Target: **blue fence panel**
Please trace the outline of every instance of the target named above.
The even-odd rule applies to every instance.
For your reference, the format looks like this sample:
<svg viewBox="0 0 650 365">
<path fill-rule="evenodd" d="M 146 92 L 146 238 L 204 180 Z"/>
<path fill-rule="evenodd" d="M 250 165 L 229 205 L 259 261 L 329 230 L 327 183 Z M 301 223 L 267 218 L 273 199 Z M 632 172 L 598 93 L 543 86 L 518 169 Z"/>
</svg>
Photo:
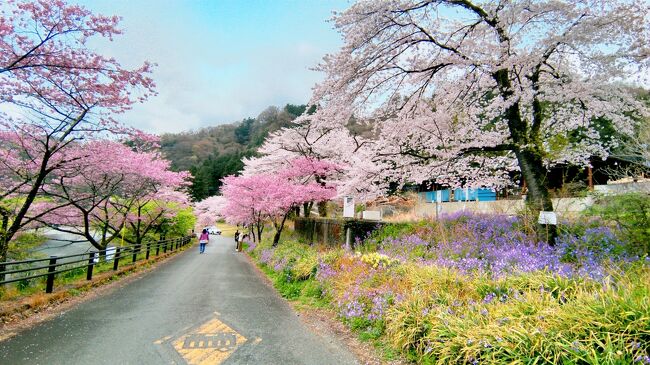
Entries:
<svg viewBox="0 0 650 365">
<path fill-rule="evenodd" d="M 478 201 L 496 201 L 496 192 L 490 189 L 486 188 L 480 188 L 476 189 L 454 189 L 454 201 L 476 201 L 478 197 Z"/>
<path fill-rule="evenodd" d="M 481 189 L 477 189 L 478 200 L 481 201 L 496 201 L 496 191 L 490 189 L 484 188 L 479 188 Z"/>
</svg>

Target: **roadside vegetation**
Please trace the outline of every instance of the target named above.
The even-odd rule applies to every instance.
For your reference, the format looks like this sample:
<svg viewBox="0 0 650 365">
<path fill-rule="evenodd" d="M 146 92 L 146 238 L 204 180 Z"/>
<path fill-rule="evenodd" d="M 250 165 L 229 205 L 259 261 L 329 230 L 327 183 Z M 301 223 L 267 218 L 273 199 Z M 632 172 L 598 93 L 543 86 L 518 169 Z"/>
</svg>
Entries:
<svg viewBox="0 0 650 365">
<path fill-rule="evenodd" d="M 537 241 L 535 234 L 521 218 L 464 214 L 446 216 L 439 221 L 423 221 L 412 224 L 388 225 L 372 234 L 357 246 L 357 250 L 309 245 L 293 236 L 274 248 L 268 238 L 259 244 L 249 243 L 248 249 L 285 298 L 318 307 L 329 307 L 336 311 L 338 318 L 358 333 L 360 339 L 373 341 L 388 358 L 397 354 L 421 364 L 552 363 L 579 364 L 650 364 L 650 261 L 645 241 L 636 240 L 648 227 L 627 225 L 649 214 L 645 209 L 631 209 L 623 216 L 612 211 L 613 207 L 634 200 L 639 207 L 648 202 L 650 197 L 638 194 L 605 199 L 584 216 L 561 225 L 556 247 Z"/>
<path fill-rule="evenodd" d="M 191 244 L 164 254 L 161 249 L 158 256 L 154 256 L 155 248 L 150 253 L 150 259 L 146 260 L 146 252 L 144 249 L 136 254 L 136 260 L 134 263 L 131 252 L 124 256 L 120 260 L 120 268 L 117 272 L 113 270 L 114 260 L 106 261 L 103 260 L 93 265 L 94 281 L 103 281 L 108 273 L 113 273 L 110 277 L 115 276 L 109 280 L 115 279 L 142 266 L 147 267 L 161 259 L 182 251 L 191 246 Z M 25 279 L 9 284 L 0 287 L 0 302 L 9 301 L 16 301 L 28 297 L 44 293 L 46 284 L 46 277 L 30 278 L 26 277 Z M 69 292 L 70 296 L 78 294 L 78 288 L 90 283 L 86 280 L 87 266 L 77 263 L 67 265 L 63 265 L 58 268 L 60 271 L 71 267 L 71 270 L 56 275 L 55 280 L 55 286 L 58 291 Z"/>
</svg>

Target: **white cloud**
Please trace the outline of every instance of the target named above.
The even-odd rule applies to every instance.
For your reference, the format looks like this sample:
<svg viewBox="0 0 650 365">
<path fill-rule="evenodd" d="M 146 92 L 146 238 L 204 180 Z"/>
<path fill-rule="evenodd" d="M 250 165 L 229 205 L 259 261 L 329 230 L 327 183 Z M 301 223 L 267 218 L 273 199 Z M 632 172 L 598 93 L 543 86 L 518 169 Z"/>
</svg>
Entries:
<svg viewBox="0 0 650 365">
<path fill-rule="evenodd" d="M 159 95 L 117 117 L 126 123 L 152 133 L 174 132 L 231 122 L 255 116 L 269 105 L 281 106 L 287 103 L 303 103 L 309 100 L 312 86 L 321 76 L 309 69 L 317 64 L 325 53 L 334 51 L 339 36 L 325 22 L 297 25 L 294 32 L 289 24 L 277 24 L 289 30 L 289 34 L 273 32 L 273 19 L 265 19 L 268 23 L 257 28 L 253 21 L 238 28 L 224 20 L 199 17 L 181 2 L 163 2 L 161 7 L 154 2 L 140 1 L 133 4 L 119 1 L 112 3 L 87 0 L 89 8 L 104 14 L 117 14 L 122 16 L 125 33 L 113 42 L 102 42 L 95 45 L 101 52 L 113 55 L 126 66 L 135 67 L 147 60 L 158 64 L 153 76 Z M 323 19 L 329 17 L 329 12 L 319 15 Z M 287 12 L 293 7 L 287 4 Z M 300 25 L 311 29 L 299 29 Z"/>
</svg>

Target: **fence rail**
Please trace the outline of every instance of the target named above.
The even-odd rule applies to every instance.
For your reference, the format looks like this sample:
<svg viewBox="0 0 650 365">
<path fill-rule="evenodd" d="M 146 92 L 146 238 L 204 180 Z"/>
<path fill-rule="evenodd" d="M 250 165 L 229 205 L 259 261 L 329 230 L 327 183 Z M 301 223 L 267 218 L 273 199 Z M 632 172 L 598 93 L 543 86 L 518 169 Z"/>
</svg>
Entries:
<svg viewBox="0 0 650 365">
<path fill-rule="evenodd" d="M 112 247 L 102 250 L 62 256 L 52 256 L 48 258 L 17 261 L 0 262 L 0 285 L 29 280 L 46 276 L 46 284 L 45 293 L 53 293 L 55 275 L 82 268 L 86 268 L 86 280 L 92 280 L 93 270 L 95 266 L 102 262 L 113 262 L 113 271 L 118 270 L 120 262 L 130 258 L 132 263 L 138 261 L 138 256 L 144 252 L 144 260 L 148 260 L 153 251 L 157 257 L 161 252 L 175 251 L 191 242 L 193 236 L 176 238 L 120 247 Z"/>
</svg>

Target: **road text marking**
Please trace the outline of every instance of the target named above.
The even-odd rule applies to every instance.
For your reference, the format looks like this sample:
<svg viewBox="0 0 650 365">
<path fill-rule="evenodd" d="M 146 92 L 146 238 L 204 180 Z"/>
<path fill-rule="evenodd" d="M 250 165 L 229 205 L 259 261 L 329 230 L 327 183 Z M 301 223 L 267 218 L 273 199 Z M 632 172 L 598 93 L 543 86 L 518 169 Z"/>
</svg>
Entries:
<svg viewBox="0 0 650 365">
<path fill-rule="evenodd" d="M 190 365 L 206 365 L 211 364 L 218 365 L 224 361 L 238 348 L 248 340 L 215 317 L 191 332 L 181 336 L 172 342 L 172 346 L 185 360 Z"/>
</svg>

